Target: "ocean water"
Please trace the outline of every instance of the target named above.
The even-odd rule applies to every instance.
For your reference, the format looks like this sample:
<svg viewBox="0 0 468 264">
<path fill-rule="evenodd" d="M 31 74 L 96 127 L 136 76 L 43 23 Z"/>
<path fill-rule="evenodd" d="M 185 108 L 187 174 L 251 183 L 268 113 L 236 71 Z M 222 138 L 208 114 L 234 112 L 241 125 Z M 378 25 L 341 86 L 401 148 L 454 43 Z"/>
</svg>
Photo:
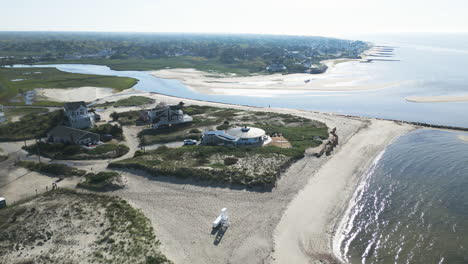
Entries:
<svg viewBox="0 0 468 264">
<path fill-rule="evenodd" d="M 351 203 L 348 213 L 336 235 L 334 243 L 336 253 L 347 263 L 442 263 L 457 264 L 468 263 L 468 142 L 464 142 L 457 137 L 461 133 L 433 130 L 418 130 L 400 137 L 381 154 L 367 172 L 363 181 Z"/>
</svg>

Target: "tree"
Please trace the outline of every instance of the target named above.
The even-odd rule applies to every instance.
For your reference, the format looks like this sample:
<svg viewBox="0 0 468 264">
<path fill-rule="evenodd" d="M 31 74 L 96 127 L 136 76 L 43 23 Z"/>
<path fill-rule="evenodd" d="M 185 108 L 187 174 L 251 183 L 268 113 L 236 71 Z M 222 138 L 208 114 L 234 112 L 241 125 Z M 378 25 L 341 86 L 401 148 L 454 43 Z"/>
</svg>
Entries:
<svg viewBox="0 0 468 264">
<path fill-rule="evenodd" d="M 110 114 L 110 118 L 111 117 L 113 121 L 117 121 L 119 118 L 119 114 L 116 112 L 114 112 Z"/>
</svg>

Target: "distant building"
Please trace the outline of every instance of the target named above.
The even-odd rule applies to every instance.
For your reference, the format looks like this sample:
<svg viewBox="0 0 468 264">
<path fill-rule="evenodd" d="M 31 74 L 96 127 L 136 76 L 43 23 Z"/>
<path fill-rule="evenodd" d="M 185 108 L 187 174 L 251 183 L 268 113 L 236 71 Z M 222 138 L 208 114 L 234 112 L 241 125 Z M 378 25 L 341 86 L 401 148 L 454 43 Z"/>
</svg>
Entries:
<svg viewBox="0 0 468 264">
<path fill-rule="evenodd" d="M 264 142 L 268 140 L 268 137 L 263 129 L 244 126 L 246 127 L 238 127 L 232 128 L 226 131 L 216 130 L 218 131 L 209 131 L 204 133 L 202 137 L 201 144 L 204 145 L 220 145 L 240 147 L 245 146 L 262 146 Z"/>
<path fill-rule="evenodd" d="M 305 59 L 307 56 L 302 53 L 303 52 L 297 51 L 289 51 L 286 56 L 286 57 L 294 59 Z"/>
<path fill-rule="evenodd" d="M 154 108 L 150 110 L 146 110 L 141 113 L 141 119 L 146 122 L 149 122 L 153 124 L 153 128 L 157 128 L 164 127 L 192 122 L 193 118 L 183 112 L 181 107 L 178 105 L 173 105 L 169 106 L 163 106 Z"/>
<path fill-rule="evenodd" d="M 91 112 L 89 112 L 85 102 L 80 101 L 78 102 L 73 102 L 65 103 L 64 108 L 64 112 L 67 119 L 65 124 L 73 128 L 82 129 L 86 128 L 93 127 L 96 119 L 99 119 L 99 116 Z"/>
<path fill-rule="evenodd" d="M 6 201 L 7 200 L 3 197 L 0 197 L 0 209 L 5 208 L 7 206 Z"/>
<path fill-rule="evenodd" d="M 54 143 L 73 144 L 80 145 L 97 144 L 100 140 L 100 135 L 95 133 L 83 130 L 73 128 L 59 125 L 54 128 L 47 133 L 47 137 L 49 142 Z"/>
<path fill-rule="evenodd" d="M 272 72 L 281 72 L 286 70 L 288 68 L 282 64 L 271 64 L 266 67 L 266 69 L 267 71 Z"/>
<path fill-rule="evenodd" d="M 4 109 L 2 104 L 1 106 L 0 104 L 0 123 L 5 122 L 6 120 L 6 119 L 3 109 Z"/>
</svg>

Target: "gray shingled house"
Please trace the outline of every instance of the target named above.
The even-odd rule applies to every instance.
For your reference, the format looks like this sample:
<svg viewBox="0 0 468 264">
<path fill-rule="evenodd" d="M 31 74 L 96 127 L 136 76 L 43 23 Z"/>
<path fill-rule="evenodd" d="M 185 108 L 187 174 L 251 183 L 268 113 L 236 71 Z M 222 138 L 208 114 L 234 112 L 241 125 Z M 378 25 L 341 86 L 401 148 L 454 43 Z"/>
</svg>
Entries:
<svg viewBox="0 0 468 264">
<path fill-rule="evenodd" d="M 49 142 L 58 143 L 71 144 L 84 145 L 93 144 L 97 144 L 100 140 L 100 135 L 98 134 L 83 130 L 73 128 L 59 125 L 54 128 L 47 133 L 47 137 Z"/>
<path fill-rule="evenodd" d="M 64 104 L 64 112 L 67 119 L 65 123 L 68 126 L 79 129 L 93 127 L 95 122 L 96 115 L 93 113 L 88 111 L 87 104 L 83 101 L 79 101 L 77 102 L 70 102 Z"/>
</svg>

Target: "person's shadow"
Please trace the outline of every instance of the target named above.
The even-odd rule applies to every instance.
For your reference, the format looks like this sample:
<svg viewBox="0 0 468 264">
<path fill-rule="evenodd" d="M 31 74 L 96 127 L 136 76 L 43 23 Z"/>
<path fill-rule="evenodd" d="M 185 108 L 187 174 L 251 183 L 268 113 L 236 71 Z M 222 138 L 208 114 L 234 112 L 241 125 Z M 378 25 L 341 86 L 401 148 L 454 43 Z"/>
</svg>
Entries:
<svg viewBox="0 0 468 264">
<path fill-rule="evenodd" d="M 220 225 L 219 227 L 215 228 L 212 229 L 211 234 L 211 235 L 215 235 L 215 239 L 213 243 L 216 246 L 220 243 L 224 235 L 228 228 L 228 226 L 224 226 Z"/>
</svg>

